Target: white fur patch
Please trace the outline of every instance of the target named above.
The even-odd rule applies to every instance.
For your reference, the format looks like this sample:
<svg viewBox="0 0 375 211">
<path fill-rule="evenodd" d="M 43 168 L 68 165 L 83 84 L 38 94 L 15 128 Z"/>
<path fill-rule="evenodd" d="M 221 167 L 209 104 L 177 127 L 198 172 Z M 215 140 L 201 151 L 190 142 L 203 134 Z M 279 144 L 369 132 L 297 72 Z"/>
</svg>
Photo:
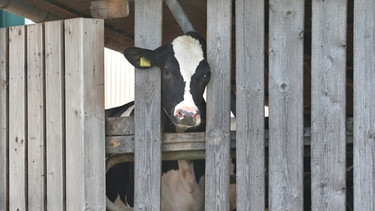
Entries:
<svg viewBox="0 0 375 211">
<path fill-rule="evenodd" d="M 199 64 L 204 58 L 204 54 L 201 45 L 198 40 L 191 37 L 192 36 L 184 35 L 183 36 L 177 37 L 172 43 L 175 56 L 179 64 L 181 74 L 185 83 L 184 95 L 183 97 L 186 105 L 192 106 L 196 106 L 193 100 L 193 98 L 190 92 L 190 85 L 191 77 L 195 72 Z"/>
<path fill-rule="evenodd" d="M 181 179 L 180 175 L 179 170 L 171 170 L 166 173 L 162 175 L 162 185 L 161 189 L 162 195 L 162 210 L 168 210 L 175 211 L 173 210 L 185 211 L 204 211 L 204 186 L 205 180 L 203 175 L 200 179 L 198 184 L 194 179 L 194 183 L 192 184 L 193 188 L 193 192 L 187 192 L 184 188 Z"/>
</svg>

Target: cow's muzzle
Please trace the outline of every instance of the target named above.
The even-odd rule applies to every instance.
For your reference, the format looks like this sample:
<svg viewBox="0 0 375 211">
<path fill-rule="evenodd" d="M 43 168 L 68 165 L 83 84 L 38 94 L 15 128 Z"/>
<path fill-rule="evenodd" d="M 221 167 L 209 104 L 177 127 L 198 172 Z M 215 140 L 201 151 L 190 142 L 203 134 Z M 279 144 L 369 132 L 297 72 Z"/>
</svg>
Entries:
<svg viewBox="0 0 375 211">
<path fill-rule="evenodd" d="M 201 122 L 200 115 L 198 110 L 178 109 L 175 112 L 175 117 L 177 120 L 177 124 L 183 126 L 187 127 L 191 127 L 198 126 Z"/>
</svg>

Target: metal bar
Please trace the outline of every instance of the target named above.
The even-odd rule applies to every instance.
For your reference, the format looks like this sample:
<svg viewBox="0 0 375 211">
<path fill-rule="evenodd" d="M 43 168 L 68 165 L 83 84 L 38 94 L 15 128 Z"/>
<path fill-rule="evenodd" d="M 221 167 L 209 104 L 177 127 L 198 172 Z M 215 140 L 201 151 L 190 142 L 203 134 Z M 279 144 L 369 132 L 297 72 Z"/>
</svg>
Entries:
<svg viewBox="0 0 375 211">
<path fill-rule="evenodd" d="M 183 32 L 186 33 L 190 31 L 195 31 L 195 30 L 189 19 L 181 6 L 177 0 L 164 0 L 167 5 L 169 8 Z"/>
</svg>

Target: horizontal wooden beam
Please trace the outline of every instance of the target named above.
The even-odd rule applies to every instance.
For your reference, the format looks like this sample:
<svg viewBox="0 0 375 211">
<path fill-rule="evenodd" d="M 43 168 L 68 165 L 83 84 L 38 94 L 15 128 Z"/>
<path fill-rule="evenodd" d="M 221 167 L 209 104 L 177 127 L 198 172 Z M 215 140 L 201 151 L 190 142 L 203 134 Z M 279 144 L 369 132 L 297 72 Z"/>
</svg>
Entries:
<svg viewBox="0 0 375 211">
<path fill-rule="evenodd" d="M 91 16 L 95 18 L 101 18 L 105 19 L 112 18 L 118 18 L 127 17 L 129 14 L 129 4 L 127 0 L 100 0 L 98 1 L 92 1 L 91 4 L 90 8 L 91 12 Z"/>
<path fill-rule="evenodd" d="M 106 119 L 106 124 L 105 129 L 106 127 L 106 135 L 109 136 L 134 135 L 134 116 L 130 116 L 126 117 L 111 117 Z"/>
<path fill-rule="evenodd" d="M 163 160 L 193 159 L 205 159 L 206 137 L 204 132 L 197 132 L 195 133 L 164 133 L 162 139 L 163 144 L 162 147 L 163 154 L 162 156 Z M 132 158 L 134 151 L 134 117 L 112 117 L 106 119 L 106 154 L 129 154 Z M 346 143 L 353 143 L 353 134 L 352 130 L 353 126 L 353 118 L 347 118 L 347 130 Z M 304 146 L 311 146 L 311 129 L 308 127 L 304 127 Z M 236 148 L 236 132 L 232 130 L 230 134 L 231 148 L 233 152 Z M 268 146 L 269 134 L 267 129 L 265 132 L 265 145 Z"/>
</svg>

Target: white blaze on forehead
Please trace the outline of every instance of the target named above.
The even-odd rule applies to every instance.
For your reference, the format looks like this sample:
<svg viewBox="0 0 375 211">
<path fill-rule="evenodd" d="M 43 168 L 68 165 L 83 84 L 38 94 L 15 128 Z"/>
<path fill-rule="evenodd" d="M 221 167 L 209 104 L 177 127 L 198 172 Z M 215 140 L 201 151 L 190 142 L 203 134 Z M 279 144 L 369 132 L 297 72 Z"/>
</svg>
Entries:
<svg viewBox="0 0 375 211">
<path fill-rule="evenodd" d="M 195 72 L 199 64 L 204 58 L 202 47 L 198 40 L 191 37 L 192 36 L 185 35 L 178 37 L 172 42 L 173 48 L 175 55 L 175 57 L 179 64 L 181 74 L 185 83 L 184 94 L 184 104 L 187 105 L 195 106 L 192 96 L 190 92 L 190 85 L 191 77 Z"/>
</svg>

